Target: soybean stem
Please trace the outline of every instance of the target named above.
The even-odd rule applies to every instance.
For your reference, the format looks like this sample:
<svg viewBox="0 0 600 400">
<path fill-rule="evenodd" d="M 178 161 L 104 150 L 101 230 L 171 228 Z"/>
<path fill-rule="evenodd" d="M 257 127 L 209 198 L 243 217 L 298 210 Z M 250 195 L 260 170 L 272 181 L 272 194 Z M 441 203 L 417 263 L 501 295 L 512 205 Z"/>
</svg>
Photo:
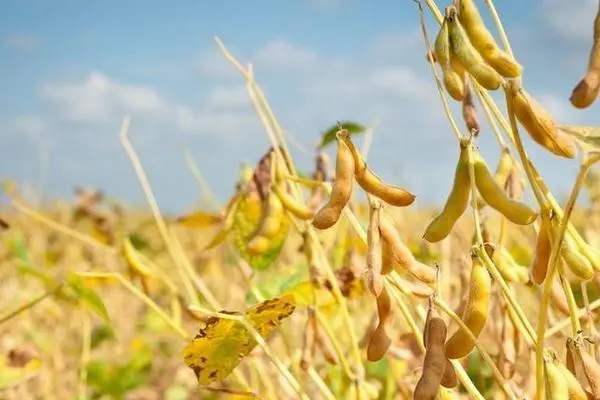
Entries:
<svg viewBox="0 0 600 400">
<path fill-rule="evenodd" d="M 577 313 L 578 308 L 574 297 L 572 289 L 569 283 L 565 277 L 560 273 L 559 276 L 563 290 L 565 294 L 570 313 L 572 329 L 573 335 L 575 335 L 581 330 L 581 326 Z"/>
<path fill-rule="evenodd" d="M 292 160 L 288 150 L 282 130 L 259 86 L 254 79 L 252 73 L 243 67 L 227 49 L 218 37 L 214 38 L 224 56 L 231 62 L 247 81 L 247 90 L 257 113 L 261 120 L 271 143 L 278 158 L 285 160 L 291 175 L 296 176 L 297 174 Z M 315 244 L 316 249 L 322 261 L 326 274 L 332 285 L 335 298 L 342 310 L 343 320 L 350 338 L 352 350 L 358 370 L 358 379 L 362 380 L 364 376 L 364 368 L 362 364 L 362 358 L 357 343 L 356 337 L 345 299 L 342 294 L 338 283 L 332 268 L 327 259 L 326 254 L 320 243 L 312 226 L 307 226 L 307 230 L 310 238 Z M 296 198 L 301 200 L 300 190 L 296 185 L 292 185 L 293 193 Z M 283 148 L 284 155 L 278 145 L 279 142 Z"/>
<path fill-rule="evenodd" d="M 479 352 L 492 371 L 497 382 L 505 393 L 508 396 L 512 399 L 516 399 L 514 394 L 507 384 L 503 376 L 490 356 L 480 344 L 475 336 L 470 329 L 454 311 L 444 302 L 436 298 L 434 301 L 437 306 L 443 311 L 456 323 L 463 329 L 474 343 Z"/>
<path fill-rule="evenodd" d="M 38 304 L 48 297 L 52 296 L 56 293 L 64 286 L 60 284 L 55 287 L 47 291 L 15 309 L 0 317 L 0 324 L 5 322 L 30 309 Z"/>
<path fill-rule="evenodd" d="M 433 58 L 433 51 L 429 40 L 425 23 L 424 13 L 420 2 L 416 2 L 418 7 L 422 32 L 428 54 L 428 59 L 434 78 L 436 85 L 436 87 L 443 105 L 444 111 L 448 119 L 452 129 L 457 139 L 459 141 L 461 137 L 461 133 L 452 115 L 440 78 L 435 66 L 435 62 Z"/>
<path fill-rule="evenodd" d="M 557 271 L 557 265 L 559 253 L 568 225 L 570 217 L 580 191 L 585 181 L 586 174 L 591 166 L 600 160 L 600 156 L 596 155 L 589 158 L 585 159 L 581 165 L 575 182 L 565 207 L 564 214 L 561 219 L 558 234 L 553 244 L 548 265 L 548 273 L 544 285 L 539 313 L 536 348 L 536 400 L 543 400 L 544 380 L 544 369 L 543 356 L 547 314 L 553 281 Z"/>
<path fill-rule="evenodd" d="M 571 317 L 568 317 L 554 324 L 553 326 L 546 330 L 545 335 L 546 338 L 553 336 L 559 332 L 571 323 Z M 588 308 L 590 313 L 594 310 L 600 307 L 600 299 L 597 299 L 590 303 Z M 578 318 L 583 318 L 588 311 L 585 309 L 578 309 L 576 314 Z"/>
<path fill-rule="evenodd" d="M 514 57 L 512 49 L 509 41 L 500 18 L 497 12 L 492 0 L 485 0 L 488 7 L 492 15 L 492 19 L 493 19 L 497 29 L 504 48 L 509 53 L 511 57 Z"/>
</svg>

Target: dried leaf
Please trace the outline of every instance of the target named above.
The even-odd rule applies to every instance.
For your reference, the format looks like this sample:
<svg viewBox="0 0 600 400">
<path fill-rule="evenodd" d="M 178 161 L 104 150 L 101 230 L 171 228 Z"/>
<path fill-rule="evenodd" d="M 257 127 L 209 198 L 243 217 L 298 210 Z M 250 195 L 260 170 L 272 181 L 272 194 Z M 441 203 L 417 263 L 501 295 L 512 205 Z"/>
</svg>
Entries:
<svg viewBox="0 0 600 400">
<path fill-rule="evenodd" d="M 257 344 L 249 331 L 239 321 L 219 318 L 211 317 L 190 343 L 185 347 L 183 356 L 185 364 L 194 371 L 200 384 L 205 385 L 226 379 L 239 364 L 243 358 L 249 354 Z M 254 306 L 247 311 L 245 315 L 246 319 L 258 332 L 265 339 L 281 322 L 285 318 L 289 317 L 296 309 L 289 297 L 280 297 L 264 301 Z M 222 313 L 235 314 L 240 313 L 222 311 Z"/>
<path fill-rule="evenodd" d="M 175 223 L 182 226 L 189 228 L 202 228 L 209 227 L 213 226 L 222 222 L 222 216 L 220 215 L 207 212 L 203 211 L 197 211 L 192 213 L 176 218 Z"/>
<path fill-rule="evenodd" d="M 600 127 L 588 126 L 567 125 L 557 126 L 558 130 L 574 138 L 584 149 L 589 150 L 596 150 L 600 149 Z"/>
</svg>

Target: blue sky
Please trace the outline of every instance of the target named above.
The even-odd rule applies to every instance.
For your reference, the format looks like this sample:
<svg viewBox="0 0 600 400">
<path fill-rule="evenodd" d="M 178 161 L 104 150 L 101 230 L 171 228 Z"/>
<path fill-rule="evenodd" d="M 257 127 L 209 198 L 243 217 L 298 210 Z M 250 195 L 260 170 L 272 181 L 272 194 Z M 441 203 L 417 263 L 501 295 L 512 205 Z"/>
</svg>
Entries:
<svg viewBox="0 0 600 400">
<path fill-rule="evenodd" d="M 181 154 L 185 145 L 192 153 L 213 190 L 224 201 L 231 193 L 241 162 L 255 163 L 270 145 L 244 90 L 244 81 L 218 52 L 213 37 L 218 35 L 240 61 L 253 63 L 255 74 L 283 128 L 294 138 L 293 155 L 302 168 L 312 169 L 313 148 L 320 131 L 337 120 L 354 119 L 368 125 L 377 123 L 369 163 L 382 178 L 414 190 L 420 204 L 441 203 L 448 194 L 458 150 L 433 84 L 414 3 L 408 0 L 368 0 L 141 1 L 3 0 L 0 15 L 0 174 L 36 186 L 44 169 L 43 194 L 48 199 L 71 196 L 74 185 L 98 187 L 129 204 L 143 204 L 143 195 L 128 159 L 118 140 L 118 130 L 125 112 L 132 116 L 130 137 L 139 152 L 161 206 L 172 213 L 191 209 L 200 198 L 199 189 Z M 523 85 L 564 124 L 598 124 L 597 104 L 583 111 L 573 109 L 567 101 L 572 88 L 581 76 L 587 63 L 596 1 L 585 0 L 576 6 L 560 0 L 519 1 L 509 0 L 496 2 L 517 57 L 524 67 Z M 547 180 L 559 195 L 568 189 L 578 162 L 553 158 L 527 139 L 525 143 Z M 484 123 L 480 148 L 492 168 L 500 153 L 490 130 Z M 436 25 L 428 12 L 429 35 L 433 41 Z"/>
</svg>

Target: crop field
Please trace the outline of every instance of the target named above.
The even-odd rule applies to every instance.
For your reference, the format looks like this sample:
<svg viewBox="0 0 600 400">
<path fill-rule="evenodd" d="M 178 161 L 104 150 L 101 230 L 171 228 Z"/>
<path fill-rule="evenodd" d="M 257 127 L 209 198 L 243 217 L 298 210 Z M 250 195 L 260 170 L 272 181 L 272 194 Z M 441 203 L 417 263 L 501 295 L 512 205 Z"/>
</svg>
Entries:
<svg viewBox="0 0 600 400">
<path fill-rule="evenodd" d="M 369 163 L 369 147 L 381 145 L 372 129 L 356 121 L 331 119 L 314 151 L 312 170 L 299 170 L 283 126 L 250 69 L 244 66 L 218 37 L 214 43 L 240 77 L 271 144 L 253 164 L 242 166 L 225 205 L 211 200 L 182 216 L 162 213 L 138 153 L 127 136 L 132 118 L 125 114 L 118 137 L 146 198 L 147 207 L 129 208 L 104 194 L 102 188 L 76 187 L 72 198 L 42 206 L 29 200 L 22 186 L 5 176 L 1 188 L 8 202 L 0 205 L 0 399 L 119 399 L 126 400 L 257 399 L 395 400 L 400 399 L 600 399 L 600 174 L 594 165 L 600 160 L 600 127 L 558 124 L 551 113 L 527 90 L 518 54 L 513 54 L 493 1 L 457 0 L 443 7 L 432 0 L 413 1 L 419 13 L 426 69 L 439 93 L 438 111 L 447 117 L 448 133 L 456 136 L 453 182 L 444 203 L 432 209 L 414 205 L 419 194 L 401 182 L 385 181 Z M 571 87 L 570 106 L 590 113 L 600 90 L 600 7 L 588 35 L 594 40 L 587 59 L 578 61 L 586 73 Z M 530 145 L 580 166 L 565 199 L 552 192 L 527 153 Z M 499 162 L 490 164 L 478 150 L 480 134 L 496 138 Z M 190 156 L 189 165 L 205 192 L 211 193 Z M 425 27 L 428 17 L 438 22 L 435 32 Z M 483 22 L 484 13 L 495 23 L 491 26 Z M 483 120 L 492 130 L 480 133 Z"/>
</svg>

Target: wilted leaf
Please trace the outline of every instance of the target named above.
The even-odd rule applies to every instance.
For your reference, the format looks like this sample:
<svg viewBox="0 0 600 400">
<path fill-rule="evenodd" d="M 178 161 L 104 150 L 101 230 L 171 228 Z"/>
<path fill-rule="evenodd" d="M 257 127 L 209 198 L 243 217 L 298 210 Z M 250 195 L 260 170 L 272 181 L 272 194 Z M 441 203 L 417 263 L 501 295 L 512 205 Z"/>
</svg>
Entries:
<svg viewBox="0 0 600 400">
<path fill-rule="evenodd" d="M 196 211 L 196 212 L 176 218 L 175 223 L 188 228 L 201 228 L 210 227 L 220 223 L 222 220 L 222 216 L 217 214 L 210 213 L 202 211 Z"/>
<path fill-rule="evenodd" d="M 366 288 L 364 280 L 349 266 L 345 266 L 335 271 L 335 275 L 339 286 L 343 296 L 349 299 L 354 299 L 358 298 L 362 296 L 366 293 Z"/>
<path fill-rule="evenodd" d="M 341 121 L 341 126 L 348 131 L 350 135 L 354 135 L 363 133 L 367 130 L 364 126 L 356 122 L 350 121 Z M 329 128 L 329 129 L 322 133 L 322 138 L 320 146 L 324 147 L 331 143 L 335 140 L 336 134 L 339 129 L 337 122 L 336 124 Z"/>
<path fill-rule="evenodd" d="M 288 235 L 290 224 L 290 219 L 288 215 L 284 214 L 280 229 L 276 236 L 272 239 L 270 248 L 263 253 L 255 256 L 248 254 L 247 250 L 247 246 L 249 238 L 255 231 L 258 226 L 261 215 L 261 200 L 257 192 L 251 192 L 242 196 L 234 215 L 234 220 L 233 229 L 235 233 L 235 239 L 234 243 L 242 258 L 247 261 L 251 268 L 260 270 L 268 268 L 278 257 Z"/>
<path fill-rule="evenodd" d="M 85 284 L 83 280 L 79 278 L 80 277 L 70 271 L 67 276 L 67 283 L 70 289 L 72 289 L 78 299 L 100 317 L 105 323 L 110 323 L 110 318 L 103 302 L 99 295 L 92 289 Z"/>
<path fill-rule="evenodd" d="M 196 375 L 200 384 L 207 385 L 217 381 L 221 381 L 228 377 L 241 361 L 246 356 L 252 351 L 257 344 L 249 331 L 238 321 L 211 317 L 191 342 L 184 348 L 184 361 L 188 367 L 192 369 Z M 264 301 L 247 310 L 245 317 L 264 339 L 281 323 L 284 318 L 288 317 L 295 311 L 295 306 L 290 298 L 281 297 Z M 222 311 L 222 313 L 235 314 L 240 313 Z"/>
<path fill-rule="evenodd" d="M 586 126 L 567 125 L 563 125 L 558 127 L 559 130 L 564 133 L 571 136 L 579 142 L 584 149 L 589 150 L 600 150 L 600 127 Z"/>
</svg>

